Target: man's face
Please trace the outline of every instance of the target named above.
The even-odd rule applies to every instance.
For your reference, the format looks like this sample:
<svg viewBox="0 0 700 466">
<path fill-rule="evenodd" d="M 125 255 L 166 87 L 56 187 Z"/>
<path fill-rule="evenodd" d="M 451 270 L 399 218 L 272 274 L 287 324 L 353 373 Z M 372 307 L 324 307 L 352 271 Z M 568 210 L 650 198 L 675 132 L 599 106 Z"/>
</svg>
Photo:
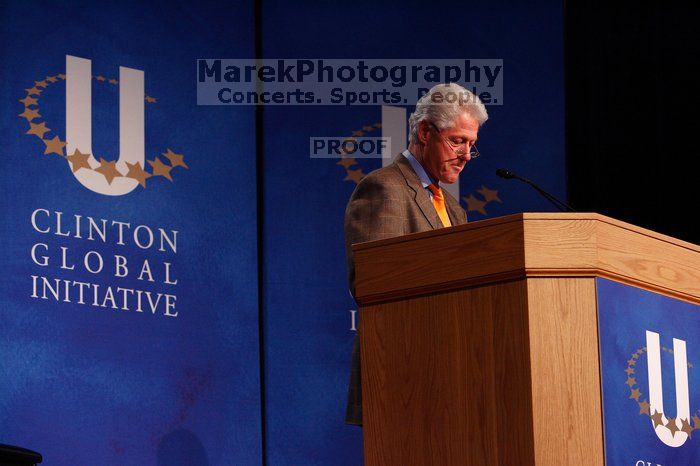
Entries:
<svg viewBox="0 0 700 466">
<path fill-rule="evenodd" d="M 461 113 L 454 121 L 452 127 L 444 129 L 439 132 L 434 125 L 426 121 L 420 123 L 424 126 L 425 144 L 422 163 L 431 176 L 441 182 L 450 184 L 456 182 L 465 165 L 471 158 L 469 154 L 458 156 L 451 146 L 470 149 L 476 141 L 479 127 L 477 120 L 466 113 Z"/>
</svg>

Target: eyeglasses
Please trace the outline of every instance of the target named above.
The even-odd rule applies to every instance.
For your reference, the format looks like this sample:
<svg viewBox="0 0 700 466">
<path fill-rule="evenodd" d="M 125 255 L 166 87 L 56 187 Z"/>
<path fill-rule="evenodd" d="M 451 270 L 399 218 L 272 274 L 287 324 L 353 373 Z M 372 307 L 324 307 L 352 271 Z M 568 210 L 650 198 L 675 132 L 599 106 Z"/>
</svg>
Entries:
<svg viewBox="0 0 700 466">
<path fill-rule="evenodd" d="M 477 158 L 481 155 L 475 144 L 471 144 L 468 140 L 462 143 L 453 141 L 449 138 L 445 138 L 441 133 L 441 131 L 434 123 L 430 122 L 429 123 L 437 132 L 443 140 L 452 150 L 458 157 L 464 157 L 469 154 L 471 160 Z"/>
</svg>

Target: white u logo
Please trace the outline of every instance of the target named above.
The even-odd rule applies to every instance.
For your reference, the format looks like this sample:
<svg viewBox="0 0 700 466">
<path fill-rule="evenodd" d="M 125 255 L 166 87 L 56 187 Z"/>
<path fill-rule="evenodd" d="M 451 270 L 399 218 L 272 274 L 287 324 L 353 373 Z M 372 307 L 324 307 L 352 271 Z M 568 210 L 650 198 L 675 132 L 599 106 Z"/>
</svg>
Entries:
<svg viewBox="0 0 700 466">
<path fill-rule="evenodd" d="M 89 163 L 91 168 L 96 168 L 99 164 L 93 155 L 92 140 L 92 102 L 91 98 L 92 78 L 90 60 L 66 55 L 66 134 L 67 154 L 73 154 L 76 149 L 85 154 L 90 154 Z M 127 161 L 131 164 L 139 163 L 143 169 L 145 161 L 144 71 L 119 66 L 119 135 L 120 145 L 119 159 L 116 164 L 117 170 L 123 174 L 128 172 Z M 121 176 L 112 179 L 111 183 L 100 173 L 93 170 L 77 170 L 73 174 L 83 186 L 97 193 L 115 196 L 127 194 L 136 188 L 138 180 Z"/>
<path fill-rule="evenodd" d="M 652 418 L 652 425 L 658 438 L 665 444 L 671 447 L 680 447 L 688 440 L 688 434 L 681 430 L 683 426 L 681 420 L 690 421 L 689 393 L 687 367 L 686 341 L 673 338 L 673 347 L 676 393 L 676 418 L 672 421 L 676 427 L 673 433 L 665 426 L 669 421 L 664 412 L 659 335 L 655 332 L 647 331 L 646 332 L 649 389 L 650 405 L 650 415 L 661 413 L 663 424 L 657 424 Z"/>
</svg>

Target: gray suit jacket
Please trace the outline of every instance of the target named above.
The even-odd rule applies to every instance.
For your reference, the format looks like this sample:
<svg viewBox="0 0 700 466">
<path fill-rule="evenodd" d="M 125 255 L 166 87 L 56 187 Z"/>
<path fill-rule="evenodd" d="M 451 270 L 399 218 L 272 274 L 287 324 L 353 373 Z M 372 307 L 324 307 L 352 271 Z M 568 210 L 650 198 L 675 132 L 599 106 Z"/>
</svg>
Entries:
<svg viewBox="0 0 700 466">
<path fill-rule="evenodd" d="M 444 227 L 426 190 L 409 162 L 403 155 L 399 155 L 391 165 L 377 170 L 364 177 L 353 193 L 345 211 L 345 240 L 350 290 L 354 297 L 355 285 L 354 259 L 351 248 L 353 244 L 371 241 L 431 230 Z M 345 422 L 349 424 L 362 425 L 359 330 L 353 343 L 352 363 Z M 457 200 L 447 192 L 443 190 L 447 209 L 452 225 L 459 225 L 467 222 L 466 212 L 462 209 Z"/>
</svg>

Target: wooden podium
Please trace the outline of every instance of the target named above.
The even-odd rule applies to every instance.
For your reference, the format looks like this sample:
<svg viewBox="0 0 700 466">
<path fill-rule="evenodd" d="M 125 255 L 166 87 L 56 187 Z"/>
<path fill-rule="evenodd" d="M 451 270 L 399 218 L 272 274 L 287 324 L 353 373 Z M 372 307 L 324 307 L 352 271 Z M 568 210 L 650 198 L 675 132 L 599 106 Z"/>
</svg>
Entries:
<svg viewBox="0 0 700 466">
<path fill-rule="evenodd" d="M 597 318 L 596 277 L 601 277 L 694 303 L 700 302 L 700 247 L 597 214 L 552 214 L 528 213 L 481 221 L 460 226 L 352 246 L 356 261 L 356 298 L 360 306 L 360 321 L 365 465 L 599 465 L 605 463 Z"/>
</svg>

